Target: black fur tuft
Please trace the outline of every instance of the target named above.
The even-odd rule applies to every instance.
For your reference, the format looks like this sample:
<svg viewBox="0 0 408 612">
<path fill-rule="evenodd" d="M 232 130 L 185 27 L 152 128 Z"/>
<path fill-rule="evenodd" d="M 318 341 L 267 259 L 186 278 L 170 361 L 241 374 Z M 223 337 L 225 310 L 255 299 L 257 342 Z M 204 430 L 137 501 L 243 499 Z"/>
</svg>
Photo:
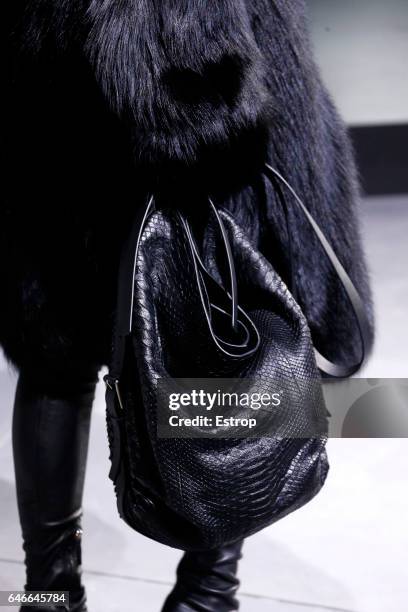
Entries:
<svg viewBox="0 0 408 612">
<path fill-rule="evenodd" d="M 265 114 L 267 97 L 263 82 L 264 75 L 260 54 L 251 29 L 245 2 L 241 0 L 220 0 L 210 4 L 201 0 L 166 0 L 162 1 L 126 0 L 117 3 L 100 0 L 92 0 L 87 15 L 89 26 L 85 49 L 102 90 L 111 108 L 128 121 L 132 128 L 138 157 L 149 162 L 176 160 L 191 165 L 195 163 L 198 150 L 208 146 L 227 144 L 230 136 L 257 124 Z"/>
</svg>

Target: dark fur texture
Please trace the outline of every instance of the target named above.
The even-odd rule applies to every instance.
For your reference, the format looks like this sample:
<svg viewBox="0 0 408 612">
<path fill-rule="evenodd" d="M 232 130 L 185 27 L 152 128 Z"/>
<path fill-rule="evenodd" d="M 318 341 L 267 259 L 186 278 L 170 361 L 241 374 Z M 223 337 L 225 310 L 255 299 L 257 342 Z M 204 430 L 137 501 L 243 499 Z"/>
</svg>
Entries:
<svg viewBox="0 0 408 612">
<path fill-rule="evenodd" d="M 163 199 L 200 206 L 209 191 L 230 208 L 285 279 L 289 281 L 286 226 L 278 198 L 259 172 L 267 158 L 287 177 L 315 215 L 365 299 L 370 302 L 367 274 L 359 236 L 356 207 L 358 193 L 353 158 L 347 134 L 320 79 L 311 55 L 303 0 L 266 0 L 79 0 L 24 0 L 16 3 L 6 25 L 7 112 L 5 119 L 6 182 L 1 210 L 1 270 L 3 294 L 0 303 L 0 341 L 9 360 L 17 366 L 52 372 L 65 367 L 74 372 L 90 363 L 106 363 L 108 358 L 120 244 L 131 221 L 134 208 L 143 204 L 147 190 L 154 188 Z M 290 220 L 299 297 L 319 348 L 332 358 L 351 359 L 358 351 L 358 338 L 349 305 L 304 220 L 291 207 Z"/>
</svg>

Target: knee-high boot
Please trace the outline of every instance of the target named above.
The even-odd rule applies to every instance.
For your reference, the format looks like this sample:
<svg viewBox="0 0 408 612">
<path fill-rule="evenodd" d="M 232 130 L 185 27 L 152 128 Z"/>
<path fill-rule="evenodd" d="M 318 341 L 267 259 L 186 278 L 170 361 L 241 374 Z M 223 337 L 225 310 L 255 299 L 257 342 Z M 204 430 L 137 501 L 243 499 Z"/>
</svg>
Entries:
<svg viewBox="0 0 408 612">
<path fill-rule="evenodd" d="M 13 450 L 18 506 L 25 554 L 26 574 L 25 590 L 59 591 L 70 591 L 70 612 L 86 612 L 86 602 L 85 591 L 81 583 L 81 530 L 82 498 L 88 446 L 91 411 L 97 379 L 97 371 L 93 371 L 82 378 L 51 386 L 38 386 L 36 380 L 23 372 L 19 377 L 15 398 L 13 420 Z M 43 608 L 39 604 L 36 608 L 23 606 L 20 610 L 47 610 L 52 612 L 53 608 Z"/>
<path fill-rule="evenodd" d="M 188 552 L 184 554 L 177 569 L 177 579 L 176 584 L 166 600 L 162 612 L 230 612 L 238 609 L 239 605 L 235 596 L 240 582 L 236 577 L 238 562 L 241 557 L 242 541 L 237 543 L 218 548 L 214 550 L 202 552 Z"/>
</svg>

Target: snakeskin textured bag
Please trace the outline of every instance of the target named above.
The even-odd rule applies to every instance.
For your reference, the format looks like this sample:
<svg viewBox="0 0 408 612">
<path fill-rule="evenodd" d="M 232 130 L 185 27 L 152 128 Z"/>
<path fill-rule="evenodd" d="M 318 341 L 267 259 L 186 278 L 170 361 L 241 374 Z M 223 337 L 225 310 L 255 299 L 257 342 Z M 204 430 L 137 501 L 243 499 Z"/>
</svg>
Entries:
<svg viewBox="0 0 408 612">
<path fill-rule="evenodd" d="M 189 220 L 179 211 L 172 209 L 154 210 L 152 197 L 143 218 L 137 218 L 123 253 L 120 270 L 116 325 L 113 336 L 112 360 L 106 382 L 107 422 L 111 464 L 110 477 L 115 485 L 119 514 L 133 529 L 164 544 L 187 550 L 212 548 L 247 537 L 307 503 L 322 487 L 329 469 L 325 448 L 327 437 L 327 413 L 319 380 L 319 369 L 337 377 L 352 374 L 361 364 L 345 367 L 330 363 L 314 350 L 308 325 L 298 305 L 269 262 L 255 249 L 229 212 L 211 206 L 206 239 L 197 246 Z M 187 378 L 224 378 L 253 380 L 260 390 L 270 388 L 276 380 L 290 381 L 291 412 L 277 423 L 273 435 L 239 437 L 162 437 L 158 435 L 160 381 Z M 348 276 L 304 205 L 279 173 L 268 165 L 265 170 L 270 180 L 277 180 L 289 191 L 315 231 L 325 252 L 339 275 L 355 312 L 364 347 L 368 343 L 369 331 L 362 303 Z"/>
</svg>

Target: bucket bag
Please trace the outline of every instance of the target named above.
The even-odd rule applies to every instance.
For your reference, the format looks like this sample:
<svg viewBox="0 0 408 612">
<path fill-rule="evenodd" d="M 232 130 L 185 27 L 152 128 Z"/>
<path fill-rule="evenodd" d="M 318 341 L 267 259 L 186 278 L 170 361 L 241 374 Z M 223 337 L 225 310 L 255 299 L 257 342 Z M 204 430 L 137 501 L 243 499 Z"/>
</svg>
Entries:
<svg viewBox="0 0 408 612">
<path fill-rule="evenodd" d="M 251 535 L 305 504 L 319 492 L 329 471 L 326 450 L 328 413 L 321 388 L 321 374 L 342 377 L 351 375 L 359 368 L 369 347 L 370 335 L 364 305 L 350 279 L 325 237 L 299 197 L 279 172 L 267 164 L 265 174 L 284 195 L 285 206 L 298 206 L 311 226 L 343 285 L 358 323 L 362 345 L 361 358 L 357 364 L 333 364 L 314 349 L 308 324 L 298 304 L 271 264 L 254 246 L 230 213 L 209 201 L 204 239 L 197 240 L 197 229 L 185 213 L 174 208 L 157 208 L 151 196 L 146 210 L 139 212 L 123 251 L 119 273 L 117 307 L 110 368 L 105 378 L 108 434 L 111 464 L 110 477 L 114 483 L 119 514 L 133 529 L 159 542 L 185 550 L 197 550 L 217 547 Z M 238 435 L 234 425 L 213 436 L 161 436 L 159 428 L 165 408 L 159 399 L 162 381 L 178 383 L 179 379 L 246 380 L 251 388 L 264 391 L 274 387 L 276 381 L 284 381 L 287 401 L 278 418 L 272 409 L 263 413 L 267 426 L 260 435 Z"/>
</svg>

